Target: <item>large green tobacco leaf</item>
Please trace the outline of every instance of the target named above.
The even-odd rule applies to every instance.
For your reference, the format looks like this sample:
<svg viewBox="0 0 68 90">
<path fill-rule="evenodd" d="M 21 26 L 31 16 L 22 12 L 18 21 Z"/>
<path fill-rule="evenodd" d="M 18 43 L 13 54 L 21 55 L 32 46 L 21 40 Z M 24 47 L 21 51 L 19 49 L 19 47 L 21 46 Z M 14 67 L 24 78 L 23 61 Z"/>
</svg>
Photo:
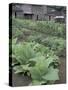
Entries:
<svg viewBox="0 0 68 90">
<path fill-rule="evenodd" d="M 12 69 L 14 69 L 15 73 L 19 73 L 24 72 L 23 68 L 20 66 L 16 66 Z"/>
<path fill-rule="evenodd" d="M 48 69 L 48 73 L 42 77 L 44 78 L 42 79 L 49 80 L 53 80 L 51 81 L 58 80 L 59 80 L 58 73 L 58 69 L 53 69 L 55 68 L 51 67 Z"/>
<path fill-rule="evenodd" d="M 23 43 L 25 44 L 20 43 L 16 45 L 15 46 L 14 51 L 13 51 L 16 58 L 20 64 L 24 64 L 28 63 L 28 60 L 33 57 L 35 56 L 35 54 L 33 50 L 29 44 Z"/>
<path fill-rule="evenodd" d="M 53 62 L 54 62 L 54 58 L 53 57 L 45 58 L 45 56 L 40 56 L 30 59 L 30 61 L 35 61 L 36 62 L 36 66 L 38 66 L 48 68 L 49 65 Z"/>
<path fill-rule="evenodd" d="M 45 58 L 44 57 L 40 57 L 39 60 L 37 57 L 37 61 L 35 66 L 33 67 L 31 67 L 30 71 L 32 79 L 33 79 L 33 83 L 34 85 L 36 81 L 37 84 L 43 84 L 43 81 L 45 84 L 48 80 L 51 81 L 59 80 L 58 73 L 58 69 L 55 69 L 52 67 L 53 68 L 49 67 L 52 62 L 53 62 L 53 58 L 49 58 L 45 60 Z"/>
<path fill-rule="evenodd" d="M 25 73 L 25 71 L 29 71 L 30 69 L 29 64 L 25 64 L 27 65 L 18 65 L 14 67 L 15 74 L 16 73 L 23 73 L 21 72 Z"/>
</svg>

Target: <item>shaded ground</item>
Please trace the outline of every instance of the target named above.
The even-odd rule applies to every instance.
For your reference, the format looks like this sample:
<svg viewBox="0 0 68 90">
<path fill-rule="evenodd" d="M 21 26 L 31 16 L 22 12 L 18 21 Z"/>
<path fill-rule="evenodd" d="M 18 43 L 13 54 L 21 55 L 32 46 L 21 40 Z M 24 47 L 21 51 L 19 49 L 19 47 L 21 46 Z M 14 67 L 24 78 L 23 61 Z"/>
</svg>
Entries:
<svg viewBox="0 0 68 90">
<path fill-rule="evenodd" d="M 13 87 L 18 86 L 28 86 L 30 84 L 31 80 L 31 78 L 29 77 L 18 74 L 15 74 L 13 71 L 12 75 L 12 79 L 13 83 L 12 81 L 12 86 L 15 86 Z"/>
</svg>

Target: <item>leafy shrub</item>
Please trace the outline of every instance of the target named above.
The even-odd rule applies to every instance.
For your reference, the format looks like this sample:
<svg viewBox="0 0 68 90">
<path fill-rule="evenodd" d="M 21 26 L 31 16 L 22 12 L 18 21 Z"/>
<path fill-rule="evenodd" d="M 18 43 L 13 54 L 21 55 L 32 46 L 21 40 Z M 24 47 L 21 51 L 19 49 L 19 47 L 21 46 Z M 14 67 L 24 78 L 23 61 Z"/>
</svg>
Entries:
<svg viewBox="0 0 68 90">
<path fill-rule="evenodd" d="M 30 42 L 25 42 L 16 44 L 16 39 L 13 40 L 12 50 L 13 56 L 12 54 L 13 61 L 13 65 L 12 63 L 13 67 L 14 71 L 15 69 L 15 73 L 20 73 L 24 74 L 25 72 L 30 73 L 27 75 L 31 75 L 32 80 L 32 84 L 34 85 L 46 83 L 47 84 L 51 83 L 50 84 L 53 82 L 53 83 L 57 80 L 59 80 L 59 78 L 58 74 L 59 70 L 57 68 L 56 63 L 58 63 L 58 56 L 56 56 L 52 50 L 49 50 L 49 48 L 44 46 L 45 45 L 38 44 L 40 43 Z"/>
<path fill-rule="evenodd" d="M 66 42 L 63 38 L 53 37 L 49 36 L 51 37 L 48 37 L 42 40 L 41 43 L 45 45 L 45 46 L 49 46 L 51 50 L 55 51 L 55 53 L 59 55 L 62 51 L 63 50 L 65 49 L 65 44 L 66 46 L 65 42 Z"/>
<path fill-rule="evenodd" d="M 61 51 L 65 49 L 65 47 L 66 43 L 65 45 L 66 41 L 62 38 L 61 38 L 53 36 L 45 36 L 41 35 L 37 34 L 39 35 L 30 36 L 28 39 L 28 41 L 31 41 L 29 42 L 34 41 L 44 45 L 48 47 L 52 50 L 55 51 L 55 54 L 60 55 L 62 55 L 59 53 L 63 52 Z"/>
</svg>

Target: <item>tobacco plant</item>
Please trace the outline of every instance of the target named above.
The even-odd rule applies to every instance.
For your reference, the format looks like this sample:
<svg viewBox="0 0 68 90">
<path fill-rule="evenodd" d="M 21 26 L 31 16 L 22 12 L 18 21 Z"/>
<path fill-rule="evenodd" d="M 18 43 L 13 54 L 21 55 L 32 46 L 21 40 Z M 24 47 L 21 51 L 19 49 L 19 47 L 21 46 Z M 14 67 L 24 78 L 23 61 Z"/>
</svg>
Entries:
<svg viewBox="0 0 68 90">
<path fill-rule="evenodd" d="M 13 61 L 12 65 L 15 72 L 15 73 L 19 73 L 17 74 L 22 73 L 24 75 L 25 75 L 25 71 L 29 77 L 30 76 L 32 80 L 31 84 L 34 85 L 47 84 L 51 84 L 55 82 L 56 80 L 60 80 L 59 79 L 58 73 L 59 71 L 57 67 L 59 63 L 58 58 L 59 60 L 58 56 L 55 55 L 54 52 L 47 47 L 44 46 L 44 45 L 34 42 L 30 42 L 16 43 L 17 40 L 15 39 L 11 42 L 13 43 L 12 46 L 12 57 Z"/>
</svg>

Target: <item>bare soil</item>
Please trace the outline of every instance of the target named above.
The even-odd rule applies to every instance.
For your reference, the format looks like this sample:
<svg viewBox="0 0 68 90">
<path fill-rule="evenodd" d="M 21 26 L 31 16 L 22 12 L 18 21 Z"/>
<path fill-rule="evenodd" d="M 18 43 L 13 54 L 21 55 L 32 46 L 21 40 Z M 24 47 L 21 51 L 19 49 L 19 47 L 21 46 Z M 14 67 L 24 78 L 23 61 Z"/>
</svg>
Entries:
<svg viewBox="0 0 68 90">
<path fill-rule="evenodd" d="M 66 83 L 66 57 L 60 57 L 60 61 L 59 72 L 59 79 L 61 80 L 56 81 L 55 84 L 61 84 Z"/>
<path fill-rule="evenodd" d="M 28 86 L 31 82 L 31 78 L 27 76 L 23 76 L 22 74 L 15 74 L 13 70 L 12 77 L 12 85 L 13 87 L 22 86 Z"/>
</svg>

